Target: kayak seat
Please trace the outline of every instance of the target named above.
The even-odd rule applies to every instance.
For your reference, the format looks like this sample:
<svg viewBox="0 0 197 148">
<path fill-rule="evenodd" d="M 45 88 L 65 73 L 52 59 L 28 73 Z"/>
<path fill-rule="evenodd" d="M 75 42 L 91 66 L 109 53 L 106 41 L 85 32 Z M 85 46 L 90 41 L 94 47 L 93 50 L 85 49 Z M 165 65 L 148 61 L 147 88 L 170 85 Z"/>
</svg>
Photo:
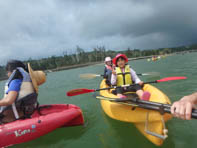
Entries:
<svg viewBox="0 0 197 148">
<path fill-rule="evenodd" d="M 50 108 L 53 106 L 51 105 L 47 105 L 43 106 L 38 106 L 37 109 L 39 115 L 46 115 L 40 112 L 42 111 L 40 110 Z"/>
</svg>

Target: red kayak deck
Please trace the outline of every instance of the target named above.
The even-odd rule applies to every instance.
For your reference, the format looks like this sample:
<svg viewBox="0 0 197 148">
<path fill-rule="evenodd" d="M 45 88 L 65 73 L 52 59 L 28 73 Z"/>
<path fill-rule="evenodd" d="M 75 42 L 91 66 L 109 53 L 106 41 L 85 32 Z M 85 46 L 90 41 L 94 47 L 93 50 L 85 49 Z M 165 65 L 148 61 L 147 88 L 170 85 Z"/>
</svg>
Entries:
<svg viewBox="0 0 197 148">
<path fill-rule="evenodd" d="M 82 112 L 80 108 L 74 105 L 70 104 L 55 104 L 51 105 L 41 105 L 40 108 L 40 115 L 36 110 L 30 119 L 23 119 L 19 120 L 9 123 L 1 125 L 0 126 L 0 147 L 3 147 L 12 145 L 22 143 L 29 141 L 30 141 L 44 135 L 60 127 L 74 126 L 81 125 L 84 123 Z"/>
</svg>

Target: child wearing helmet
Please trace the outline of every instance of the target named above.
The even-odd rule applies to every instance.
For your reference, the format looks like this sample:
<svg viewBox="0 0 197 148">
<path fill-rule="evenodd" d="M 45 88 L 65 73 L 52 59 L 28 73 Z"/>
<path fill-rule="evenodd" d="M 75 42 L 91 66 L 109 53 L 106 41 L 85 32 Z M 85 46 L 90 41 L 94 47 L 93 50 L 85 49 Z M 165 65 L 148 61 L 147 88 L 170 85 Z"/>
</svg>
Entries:
<svg viewBox="0 0 197 148">
<path fill-rule="evenodd" d="M 105 64 L 104 75 L 103 76 L 106 80 L 106 84 L 111 85 L 111 81 L 112 67 L 112 61 L 111 57 L 106 57 L 105 60 Z"/>
<path fill-rule="evenodd" d="M 128 59 L 126 55 L 122 54 L 117 54 L 115 58 L 113 60 L 113 64 L 117 65 L 116 66 L 115 71 L 113 68 L 112 71 L 111 84 L 114 85 L 120 86 L 124 85 L 128 85 L 137 84 L 131 87 L 124 88 L 124 87 L 117 88 L 115 93 L 116 93 L 119 98 L 124 98 L 127 97 L 122 94 L 125 92 L 130 92 L 135 91 L 139 98 L 143 100 L 149 100 L 150 96 L 150 93 L 148 92 L 144 92 L 142 89 L 143 83 L 144 82 L 140 80 L 136 74 L 136 72 L 131 68 L 130 67 L 127 63 L 128 63 Z"/>
</svg>

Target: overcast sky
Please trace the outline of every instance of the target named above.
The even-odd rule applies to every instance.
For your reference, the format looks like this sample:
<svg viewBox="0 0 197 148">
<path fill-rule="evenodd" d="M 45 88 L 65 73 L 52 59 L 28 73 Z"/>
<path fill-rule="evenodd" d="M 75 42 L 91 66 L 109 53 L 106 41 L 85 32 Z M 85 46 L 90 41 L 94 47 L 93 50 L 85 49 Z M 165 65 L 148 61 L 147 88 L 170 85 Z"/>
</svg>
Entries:
<svg viewBox="0 0 197 148">
<path fill-rule="evenodd" d="M 34 59 L 54 55 L 59 55 L 67 50 L 70 53 L 74 52 L 77 45 L 88 51 L 97 46 L 104 46 L 108 49 L 119 50 L 127 49 L 128 47 L 132 48 L 148 49 L 152 48 L 169 47 L 192 44 L 193 43 L 197 43 L 197 0 L 131 0 L 0 0 L 0 65 L 4 64 L 9 59 L 18 59 L 22 60 L 30 57 Z"/>
</svg>

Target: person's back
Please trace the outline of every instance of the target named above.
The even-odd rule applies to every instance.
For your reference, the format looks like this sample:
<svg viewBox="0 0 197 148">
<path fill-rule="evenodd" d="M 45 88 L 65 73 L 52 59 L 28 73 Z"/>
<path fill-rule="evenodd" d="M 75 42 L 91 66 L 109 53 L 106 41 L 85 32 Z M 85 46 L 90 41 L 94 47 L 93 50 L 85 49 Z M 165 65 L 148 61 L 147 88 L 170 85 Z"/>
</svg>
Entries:
<svg viewBox="0 0 197 148">
<path fill-rule="evenodd" d="M 20 118 L 24 118 L 30 116 L 33 112 L 37 105 L 37 89 L 33 83 L 36 81 L 32 79 L 29 73 L 29 68 L 31 71 L 31 67 L 26 68 L 26 67 L 21 61 L 13 60 L 12 60 L 7 63 L 6 68 L 7 73 L 8 71 L 8 75 L 9 79 L 7 81 L 5 85 L 5 93 L 4 98 L 0 100 L 0 122 L 3 123 L 11 122 Z"/>
</svg>

